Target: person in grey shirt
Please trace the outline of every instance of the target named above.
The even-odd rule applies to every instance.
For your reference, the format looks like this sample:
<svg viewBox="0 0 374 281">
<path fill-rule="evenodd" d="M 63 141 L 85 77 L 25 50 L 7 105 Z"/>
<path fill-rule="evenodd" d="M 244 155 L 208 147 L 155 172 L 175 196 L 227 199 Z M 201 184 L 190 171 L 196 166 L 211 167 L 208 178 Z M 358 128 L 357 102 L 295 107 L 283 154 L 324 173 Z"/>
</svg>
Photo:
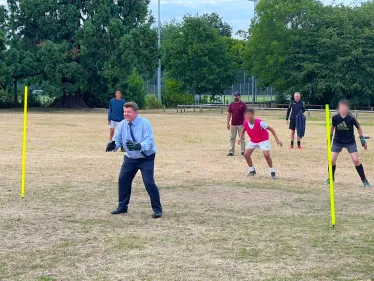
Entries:
<svg viewBox="0 0 374 281">
<path fill-rule="evenodd" d="M 154 164 L 156 149 L 152 127 L 148 120 L 138 114 L 138 105 L 133 102 L 129 102 L 124 105 L 124 115 L 125 119 L 119 125 L 112 141 L 108 143 L 106 151 L 108 152 L 115 151 L 122 146 L 125 151 L 125 155 L 119 177 L 118 185 L 119 193 L 119 203 L 117 209 L 111 212 L 113 215 L 118 214 L 127 213 L 130 199 L 132 182 L 139 169 L 141 172 L 145 187 L 150 197 L 151 205 L 154 212 L 152 218 L 160 218 L 162 215 L 162 207 L 160 201 L 160 196 L 159 191 L 154 179 Z"/>
</svg>

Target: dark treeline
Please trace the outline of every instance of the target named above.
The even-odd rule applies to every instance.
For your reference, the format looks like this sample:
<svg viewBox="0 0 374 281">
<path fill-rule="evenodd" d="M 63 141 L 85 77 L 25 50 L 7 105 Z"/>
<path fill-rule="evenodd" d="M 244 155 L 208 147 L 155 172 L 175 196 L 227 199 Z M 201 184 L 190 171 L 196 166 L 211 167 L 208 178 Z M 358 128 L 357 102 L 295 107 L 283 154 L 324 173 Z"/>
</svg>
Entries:
<svg viewBox="0 0 374 281">
<path fill-rule="evenodd" d="M 260 87 L 273 87 L 279 94 L 278 99 L 283 100 L 296 91 L 300 91 L 309 103 L 334 103 L 341 98 L 348 98 L 357 106 L 367 106 L 374 103 L 374 2 L 370 1 L 357 7 L 337 6 L 325 6 L 317 0 L 260 0 L 257 6 L 257 19 L 251 23 L 249 31 L 240 31 L 234 40 L 231 27 L 217 14 L 187 15 L 179 22 L 173 21 L 162 25 L 162 50 L 157 49 L 157 32 L 153 25 L 154 21 L 148 8 L 149 1 L 114 1 L 8 0 L 6 7 L 0 5 L 0 104 L 18 105 L 22 100 L 20 83 L 29 84 L 54 100 L 50 106 L 76 108 L 106 106 L 108 99 L 116 88 L 122 88 L 125 98 L 137 101 L 140 106 L 161 106 L 153 97 L 147 97 L 143 81 L 154 77 L 161 56 L 163 69 L 163 104 L 170 106 L 180 103 L 193 102 L 194 94 L 208 94 L 214 100 L 235 83 L 238 72 L 245 72 L 249 75 L 256 75 Z"/>
<path fill-rule="evenodd" d="M 335 104 L 340 99 L 345 98 L 350 99 L 355 106 L 367 106 L 374 103 L 374 1 L 369 1 L 357 7 L 335 6 L 323 6 L 319 1 L 311 0 L 296 1 L 292 0 L 261 0 L 257 6 L 258 20 L 251 25 L 249 38 L 244 56 L 247 69 L 251 69 L 254 74 L 261 78 L 262 85 L 273 85 L 279 92 L 287 94 L 297 91 L 303 93 L 305 99 L 312 103 L 330 103 Z"/>
</svg>

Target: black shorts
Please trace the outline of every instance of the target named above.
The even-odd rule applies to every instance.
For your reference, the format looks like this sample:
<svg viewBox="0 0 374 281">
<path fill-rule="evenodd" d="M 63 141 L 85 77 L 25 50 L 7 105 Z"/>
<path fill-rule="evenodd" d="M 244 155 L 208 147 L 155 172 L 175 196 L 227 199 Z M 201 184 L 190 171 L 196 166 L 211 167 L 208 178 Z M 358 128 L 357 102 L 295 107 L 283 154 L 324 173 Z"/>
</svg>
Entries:
<svg viewBox="0 0 374 281">
<path fill-rule="evenodd" d="M 332 152 L 339 153 L 341 152 L 343 148 L 348 149 L 346 150 L 350 153 L 353 153 L 358 152 L 356 143 L 344 144 L 342 144 L 334 142 L 332 146 Z"/>
<path fill-rule="evenodd" d="M 292 130 L 296 130 L 296 120 L 294 119 L 290 119 L 289 122 L 289 129 Z"/>
</svg>

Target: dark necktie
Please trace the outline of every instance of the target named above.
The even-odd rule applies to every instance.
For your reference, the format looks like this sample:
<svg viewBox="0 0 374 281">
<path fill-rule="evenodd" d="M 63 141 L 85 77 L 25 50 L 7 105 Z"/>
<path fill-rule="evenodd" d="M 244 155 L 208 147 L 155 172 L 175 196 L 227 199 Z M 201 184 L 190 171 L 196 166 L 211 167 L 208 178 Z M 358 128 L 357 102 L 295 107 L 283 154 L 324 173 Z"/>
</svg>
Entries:
<svg viewBox="0 0 374 281">
<path fill-rule="evenodd" d="M 133 142 L 136 142 L 133 132 L 132 128 L 133 124 L 130 122 L 129 121 L 130 133 L 131 137 Z"/>
</svg>

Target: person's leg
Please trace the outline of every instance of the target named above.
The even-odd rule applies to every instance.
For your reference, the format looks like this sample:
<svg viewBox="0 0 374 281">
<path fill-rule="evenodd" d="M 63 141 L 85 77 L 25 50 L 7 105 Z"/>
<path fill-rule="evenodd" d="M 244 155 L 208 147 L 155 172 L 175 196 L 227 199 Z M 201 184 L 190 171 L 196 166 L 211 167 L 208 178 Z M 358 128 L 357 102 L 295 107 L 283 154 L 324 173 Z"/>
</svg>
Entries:
<svg viewBox="0 0 374 281">
<path fill-rule="evenodd" d="M 263 150 L 263 153 L 266 161 L 269 167 L 269 168 L 273 168 L 272 157 L 271 159 L 270 151 Z"/>
<path fill-rule="evenodd" d="M 155 214 L 161 215 L 162 213 L 162 208 L 160 200 L 160 196 L 159 191 L 154 179 L 154 161 L 155 155 L 153 155 L 153 156 L 143 161 L 139 166 L 139 167 L 141 171 L 144 184 L 150 198 L 152 208 Z"/>
<path fill-rule="evenodd" d="M 132 159 L 130 159 L 126 157 L 122 166 L 121 169 L 118 182 L 119 198 L 119 208 L 122 208 L 127 210 L 130 199 L 131 193 L 131 188 L 132 182 L 138 170 L 136 163 L 136 160 Z"/>
<path fill-rule="evenodd" d="M 251 158 L 251 156 L 253 152 L 256 149 L 254 148 L 249 148 L 245 150 L 244 156 L 250 169 L 250 172 L 253 172 L 254 171 L 253 162 Z"/>
<path fill-rule="evenodd" d="M 295 131 L 295 130 L 290 129 L 290 146 L 292 149 L 294 145 Z"/>
<path fill-rule="evenodd" d="M 111 141 L 113 139 L 115 131 L 115 128 L 113 127 L 114 128 L 110 127 L 110 136 L 109 141 Z"/>
<path fill-rule="evenodd" d="M 335 180 L 335 176 L 336 166 L 337 159 L 342 149 L 342 146 L 338 144 L 334 143 L 332 145 L 332 171 L 333 181 Z M 329 178 L 329 165 L 328 167 L 328 178 L 325 182 L 326 185 L 328 185 L 330 181 Z"/>
<path fill-rule="evenodd" d="M 339 155 L 339 152 L 332 152 L 332 168 L 333 180 L 335 180 L 335 176 L 336 166 L 337 159 Z"/>
<path fill-rule="evenodd" d="M 363 166 L 359 158 L 358 152 L 352 152 L 354 153 L 350 153 L 351 158 L 362 181 L 366 181 L 366 178 Z"/>
<path fill-rule="evenodd" d="M 236 140 L 237 130 L 236 126 L 232 126 L 231 124 L 230 131 L 230 148 L 228 156 L 229 155 L 234 155 L 235 151 L 235 146 Z"/>
<path fill-rule="evenodd" d="M 244 155 L 245 149 L 246 148 L 245 145 L 245 133 L 241 139 L 241 151 L 242 155 Z M 242 133 L 243 126 L 241 125 L 242 126 L 237 126 L 238 128 L 238 135 L 240 138 L 241 131 Z"/>
<path fill-rule="evenodd" d="M 299 148 L 301 148 L 301 139 L 298 135 L 297 140 L 298 149 Z"/>
</svg>

